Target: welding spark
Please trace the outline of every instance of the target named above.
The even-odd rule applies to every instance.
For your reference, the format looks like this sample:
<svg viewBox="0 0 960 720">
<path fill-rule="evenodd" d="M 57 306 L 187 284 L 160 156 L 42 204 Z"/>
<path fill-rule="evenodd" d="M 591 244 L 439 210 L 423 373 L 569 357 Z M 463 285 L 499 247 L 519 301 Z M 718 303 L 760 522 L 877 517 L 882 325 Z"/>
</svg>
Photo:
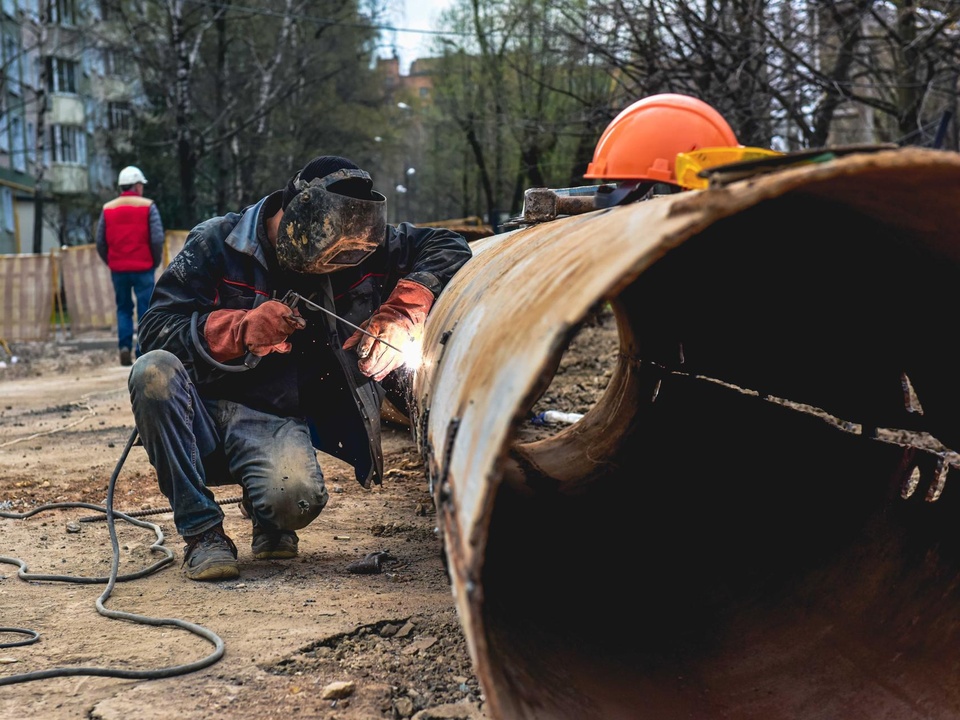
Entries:
<svg viewBox="0 0 960 720">
<path fill-rule="evenodd" d="M 401 347 L 404 364 L 411 372 L 415 372 L 423 363 L 423 337 L 408 336 L 408 341 Z"/>
</svg>

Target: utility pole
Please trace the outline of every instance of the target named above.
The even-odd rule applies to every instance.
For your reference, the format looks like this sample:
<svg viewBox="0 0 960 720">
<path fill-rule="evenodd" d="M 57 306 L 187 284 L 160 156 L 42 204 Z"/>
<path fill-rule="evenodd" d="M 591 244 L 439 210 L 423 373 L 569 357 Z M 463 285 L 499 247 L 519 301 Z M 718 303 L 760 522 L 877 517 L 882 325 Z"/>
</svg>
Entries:
<svg viewBox="0 0 960 720">
<path fill-rule="evenodd" d="M 45 122 L 47 109 L 48 95 L 47 88 L 49 80 L 48 75 L 48 63 L 45 54 L 48 30 L 51 17 L 51 0 L 45 0 L 41 4 L 38 39 L 40 63 L 39 84 L 37 100 L 38 109 L 37 116 L 36 147 L 33 252 L 39 255 L 42 251 L 43 211 L 43 195 L 42 191 L 45 166 L 44 162 L 45 148 Z"/>
</svg>

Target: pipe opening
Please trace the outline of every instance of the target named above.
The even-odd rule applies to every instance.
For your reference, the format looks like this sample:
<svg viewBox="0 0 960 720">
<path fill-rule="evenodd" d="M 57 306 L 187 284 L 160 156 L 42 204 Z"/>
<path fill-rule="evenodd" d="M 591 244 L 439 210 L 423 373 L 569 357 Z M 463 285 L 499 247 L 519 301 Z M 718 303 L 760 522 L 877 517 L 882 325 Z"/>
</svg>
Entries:
<svg viewBox="0 0 960 720">
<path fill-rule="evenodd" d="M 494 666 L 488 669 L 510 718 L 739 718 L 948 718 L 960 713 L 960 686 L 943 675 L 960 662 L 960 525 L 956 520 L 960 495 L 945 481 L 935 503 L 926 492 L 903 493 L 905 482 L 919 470 L 922 486 L 944 481 L 960 437 L 956 412 L 960 396 L 957 350 L 943 339 L 958 306 L 960 271 L 922 246 L 907 228 L 893 228 L 827 199 L 798 194 L 771 200 L 707 228 L 652 266 L 610 301 L 618 323 L 618 350 L 609 381 L 584 419 L 555 436 L 526 443 L 518 427 L 493 507 L 482 573 L 484 628 Z M 919 405 L 905 397 L 904 376 Z"/>
</svg>

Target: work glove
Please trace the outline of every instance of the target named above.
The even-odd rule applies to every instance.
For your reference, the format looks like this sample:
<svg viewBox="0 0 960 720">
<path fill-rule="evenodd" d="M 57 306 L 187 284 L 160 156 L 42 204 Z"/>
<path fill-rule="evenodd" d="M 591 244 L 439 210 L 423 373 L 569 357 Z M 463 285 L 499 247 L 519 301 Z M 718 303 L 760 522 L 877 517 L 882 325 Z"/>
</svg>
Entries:
<svg viewBox="0 0 960 720">
<path fill-rule="evenodd" d="M 287 339 L 292 332 L 306 327 L 306 322 L 296 310 L 276 300 L 269 300 L 251 310 L 235 310 L 231 309 L 217 310 L 209 314 L 204 329 L 204 335 L 210 350 L 210 354 L 217 362 L 223 362 L 243 356 L 247 352 L 262 357 L 272 352 L 289 353 L 293 346 Z"/>
<path fill-rule="evenodd" d="M 420 339 L 426 317 L 434 301 L 434 296 L 430 290 L 416 282 L 404 279 L 399 281 L 395 289 L 372 317 L 360 326 L 375 337 L 356 331 L 343 345 L 344 351 L 356 347 L 359 359 L 358 368 L 365 375 L 379 382 L 404 363 L 403 354 L 383 343 L 378 341 L 379 338 L 401 350 Z"/>
</svg>

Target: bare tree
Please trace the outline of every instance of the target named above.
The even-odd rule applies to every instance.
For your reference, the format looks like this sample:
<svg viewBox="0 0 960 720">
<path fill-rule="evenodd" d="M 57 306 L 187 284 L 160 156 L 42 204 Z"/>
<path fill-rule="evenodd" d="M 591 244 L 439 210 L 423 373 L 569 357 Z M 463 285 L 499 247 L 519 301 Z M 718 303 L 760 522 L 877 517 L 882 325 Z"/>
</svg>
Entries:
<svg viewBox="0 0 960 720">
<path fill-rule="evenodd" d="M 907 141 L 955 106 L 960 7 L 946 0 L 886 2 L 867 0 L 774 1 L 770 0 L 654 0 L 599 0 L 563 3 L 563 11 L 585 29 L 575 38 L 591 53 L 605 60 L 611 78 L 624 89 L 616 110 L 631 100 L 657 92 L 674 91 L 695 95 L 713 104 L 729 119 L 742 142 L 785 149 L 822 146 L 845 136 L 856 142 Z"/>
<path fill-rule="evenodd" d="M 375 80 L 370 61 L 373 51 L 375 4 L 366 6 L 368 14 L 361 13 L 358 0 L 277 0 L 256 6 L 229 3 L 200 3 L 189 0 L 111 0 L 113 33 L 104 31 L 102 40 L 127 56 L 136 71 L 146 100 L 135 139 L 135 152 L 170 168 L 178 192 L 165 215 L 173 226 L 188 227 L 202 217 L 239 203 L 246 204 L 285 181 L 290 172 L 323 147 L 342 153 L 364 145 L 363 133 L 343 144 L 343 132 L 330 120 L 356 131 L 349 119 L 351 107 L 376 105 Z M 372 122 L 370 137 L 380 129 Z"/>
<path fill-rule="evenodd" d="M 504 211 L 515 214 L 521 206 L 524 187 L 565 184 L 580 181 L 595 140 L 594 130 L 606 119 L 595 114 L 593 108 L 607 104 L 609 88 L 583 49 L 569 42 L 569 31 L 560 27 L 570 21 L 545 0 L 505 0 L 494 3 L 463 0 L 447 15 L 450 25 L 462 31 L 457 41 L 448 41 L 436 91 L 436 104 L 459 130 L 459 143 L 467 151 L 483 200 L 482 211 L 493 225 Z M 460 186 L 469 187 L 468 176 L 463 175 Z"/>
</svg>

